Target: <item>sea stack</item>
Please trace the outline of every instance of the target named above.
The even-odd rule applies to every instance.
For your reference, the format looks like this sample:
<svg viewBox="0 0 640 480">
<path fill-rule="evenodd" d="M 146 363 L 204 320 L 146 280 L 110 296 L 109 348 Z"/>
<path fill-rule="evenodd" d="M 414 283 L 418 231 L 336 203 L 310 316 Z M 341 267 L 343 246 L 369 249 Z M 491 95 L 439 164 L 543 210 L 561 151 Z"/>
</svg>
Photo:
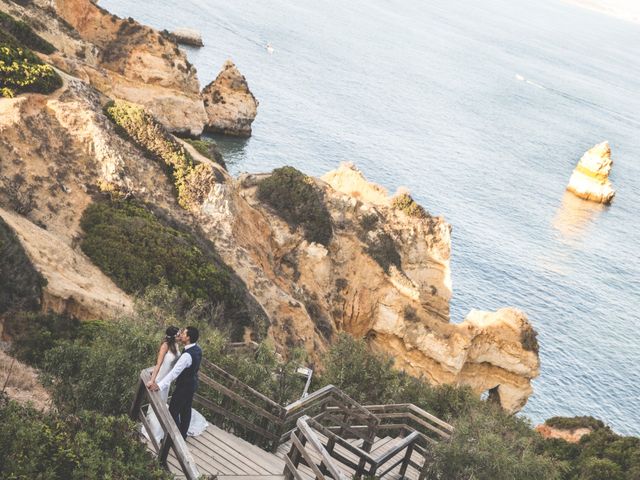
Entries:
<svg viewBox="0 0 640 480">
<path fill-rule="evenodd" d="M 250 137 L 252 132 L 251 125 L 257 114 L 258 102 L 250 91 L 246 80 L 231 60 L 227 60 L 218 76 L 213 82 L 206 86 L 202 92 L 205 108 L 209 119 L 205 127 L 206 131 L 242 137 Z"/>
<path fill-rule="evenodd" d="M 567 190 L 573 193 L 577 196 L 583 199 L 606 204 L 611 202 L 615 194 L 615 192 L 608 178 L 612 165 L 610 144 L 606 141 L 594 146 L 583 155 L 573 172 L 568 185 Z"/>
<path fill-rule="evenodd" d="M 174 38 L 177 43 L 196 47 L 200 47 L 204 46 L 201 34 L 195 30 L 184 28 L 178 28 L 171 32 L 171 36 Z"/>
</svg>

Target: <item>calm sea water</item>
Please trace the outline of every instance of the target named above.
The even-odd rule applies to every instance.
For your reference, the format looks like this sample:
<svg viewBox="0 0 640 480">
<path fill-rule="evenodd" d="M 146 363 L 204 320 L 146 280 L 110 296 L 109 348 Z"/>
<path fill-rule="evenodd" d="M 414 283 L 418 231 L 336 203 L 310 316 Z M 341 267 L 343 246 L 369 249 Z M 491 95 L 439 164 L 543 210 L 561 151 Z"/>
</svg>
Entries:
<svg viewBox="0 0 640 480">
<path fill-rule="evenodd" d="M 224 0 L 145 1 L 99 0 L 102 6 L 121 16 L 130 16 L 157 28 L 193 27 L 202 33 L 206 47 L 188 50 L 203 86 L 214 79 L 226 58 L 235 60 L 261 104 L 251 140 L 223 142 L 224 151 L 236 171 L 267 171 L 287 163 L 316 176 L 352 160 L 369 178 L 393 191 L 399 186 L 408 186 L 416 199 L 433 214 L 444 215 L 453 226 L 452 265 L 454 291 L 452 321 L 460 322 L 471 308 L 490 309 L 513 305 L 525 311 L 540 334 L 542 374 L 534 383 L 535 391 L 523 413 L 537 423 L 553 415 L 593 415 L 603 419 L 620 433 L 640 435 L 640 219 L 640 26 L 552 0 L 416 1 L 385 0 L 317 1 L 312 2 Z M 618 194 L 608 209 L 564 194 L 573 167 L 584 151 L 603 140 L 610 140 L 614 158 L 612 180 Z M 266 53 L 266 43 L 272 43 L 274 54 Z"/>
</svg>

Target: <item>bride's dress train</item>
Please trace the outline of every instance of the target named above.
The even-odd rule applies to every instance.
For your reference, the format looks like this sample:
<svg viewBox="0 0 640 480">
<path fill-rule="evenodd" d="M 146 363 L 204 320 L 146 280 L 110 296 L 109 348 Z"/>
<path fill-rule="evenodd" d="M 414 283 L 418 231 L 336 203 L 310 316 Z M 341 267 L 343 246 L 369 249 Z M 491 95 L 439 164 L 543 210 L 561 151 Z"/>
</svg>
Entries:
<svg viewBox="0 0 640 480">
<path fill-rule="evenodd" d="M 204 416 L 192 408 L 192 415 L 187 435 L 190 436 L 196 436 L 202 434 L 209 425 Z M 151 433 L 158 443 L 163 439 L 164 433 L 157 417 L 151 406 L 149 406 L 147 412 L 147 418 L 150 427 Z M 158 382 L 171 371 L 177 360 L 178 356 L 169 350 L 166 354 L 155 381 Z M 170 385 L 168 387 L 159 391 L 162 400 L 167 404 Z M 148 439 L 150 439 L 149 434 L 143 424 L 141 428 L 142 434 Z"/>
</svg>

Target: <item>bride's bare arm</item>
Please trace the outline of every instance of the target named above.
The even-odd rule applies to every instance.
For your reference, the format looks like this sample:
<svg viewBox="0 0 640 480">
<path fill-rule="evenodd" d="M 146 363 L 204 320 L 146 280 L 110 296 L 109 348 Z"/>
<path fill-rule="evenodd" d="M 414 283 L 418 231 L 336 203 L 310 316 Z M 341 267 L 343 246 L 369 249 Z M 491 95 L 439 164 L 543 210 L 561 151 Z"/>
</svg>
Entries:
<svg viewBox="0 0 640 480">
<path fill-rule="evenodd" d="M 152 373 L 151 380 L 146 384 L 149 388 L 155 383 L 156 379 L 165 356 L 169 348 L 167 343 L 163 342 L 159 350 L 156 364 Z"/>
</svg>

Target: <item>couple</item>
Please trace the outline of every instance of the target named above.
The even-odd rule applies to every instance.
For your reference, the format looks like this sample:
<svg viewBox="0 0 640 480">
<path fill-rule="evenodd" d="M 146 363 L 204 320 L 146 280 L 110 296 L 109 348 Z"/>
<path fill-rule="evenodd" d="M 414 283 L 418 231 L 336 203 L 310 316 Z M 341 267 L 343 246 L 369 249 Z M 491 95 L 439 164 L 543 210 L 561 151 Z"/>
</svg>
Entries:
<svg viewBox="0 0 640 480">
<path fill-rule="evenodd" d="M 206 419 L 199 413 L 191 408 L 192 403 L 198 382 L 197 376 L 202 356 L 202 351 L 196 343 L 199 337 L 198 329 L 194 327 L 187 327 L 182 329 L 172 326 L 166 329 L 165 336 L 160 347 L 155 367 L 147 387 L 153 391 L 159 391 L 162 401 L 167 402 L 170 384 L 175 380 L 176 387 L 169 406 L 169 411 L 183 437 L 200 435 L 208 426 Z M 159 443 L 164 434 L 159 422 L 153 410 L 149 407 L 148 418 L 152 434 Z M 180 354 L 176 341 L 184 345 L 184 351 Z M 142 433 L 149 439 L 149 434 L 143 426 Z"/>
</svg>

